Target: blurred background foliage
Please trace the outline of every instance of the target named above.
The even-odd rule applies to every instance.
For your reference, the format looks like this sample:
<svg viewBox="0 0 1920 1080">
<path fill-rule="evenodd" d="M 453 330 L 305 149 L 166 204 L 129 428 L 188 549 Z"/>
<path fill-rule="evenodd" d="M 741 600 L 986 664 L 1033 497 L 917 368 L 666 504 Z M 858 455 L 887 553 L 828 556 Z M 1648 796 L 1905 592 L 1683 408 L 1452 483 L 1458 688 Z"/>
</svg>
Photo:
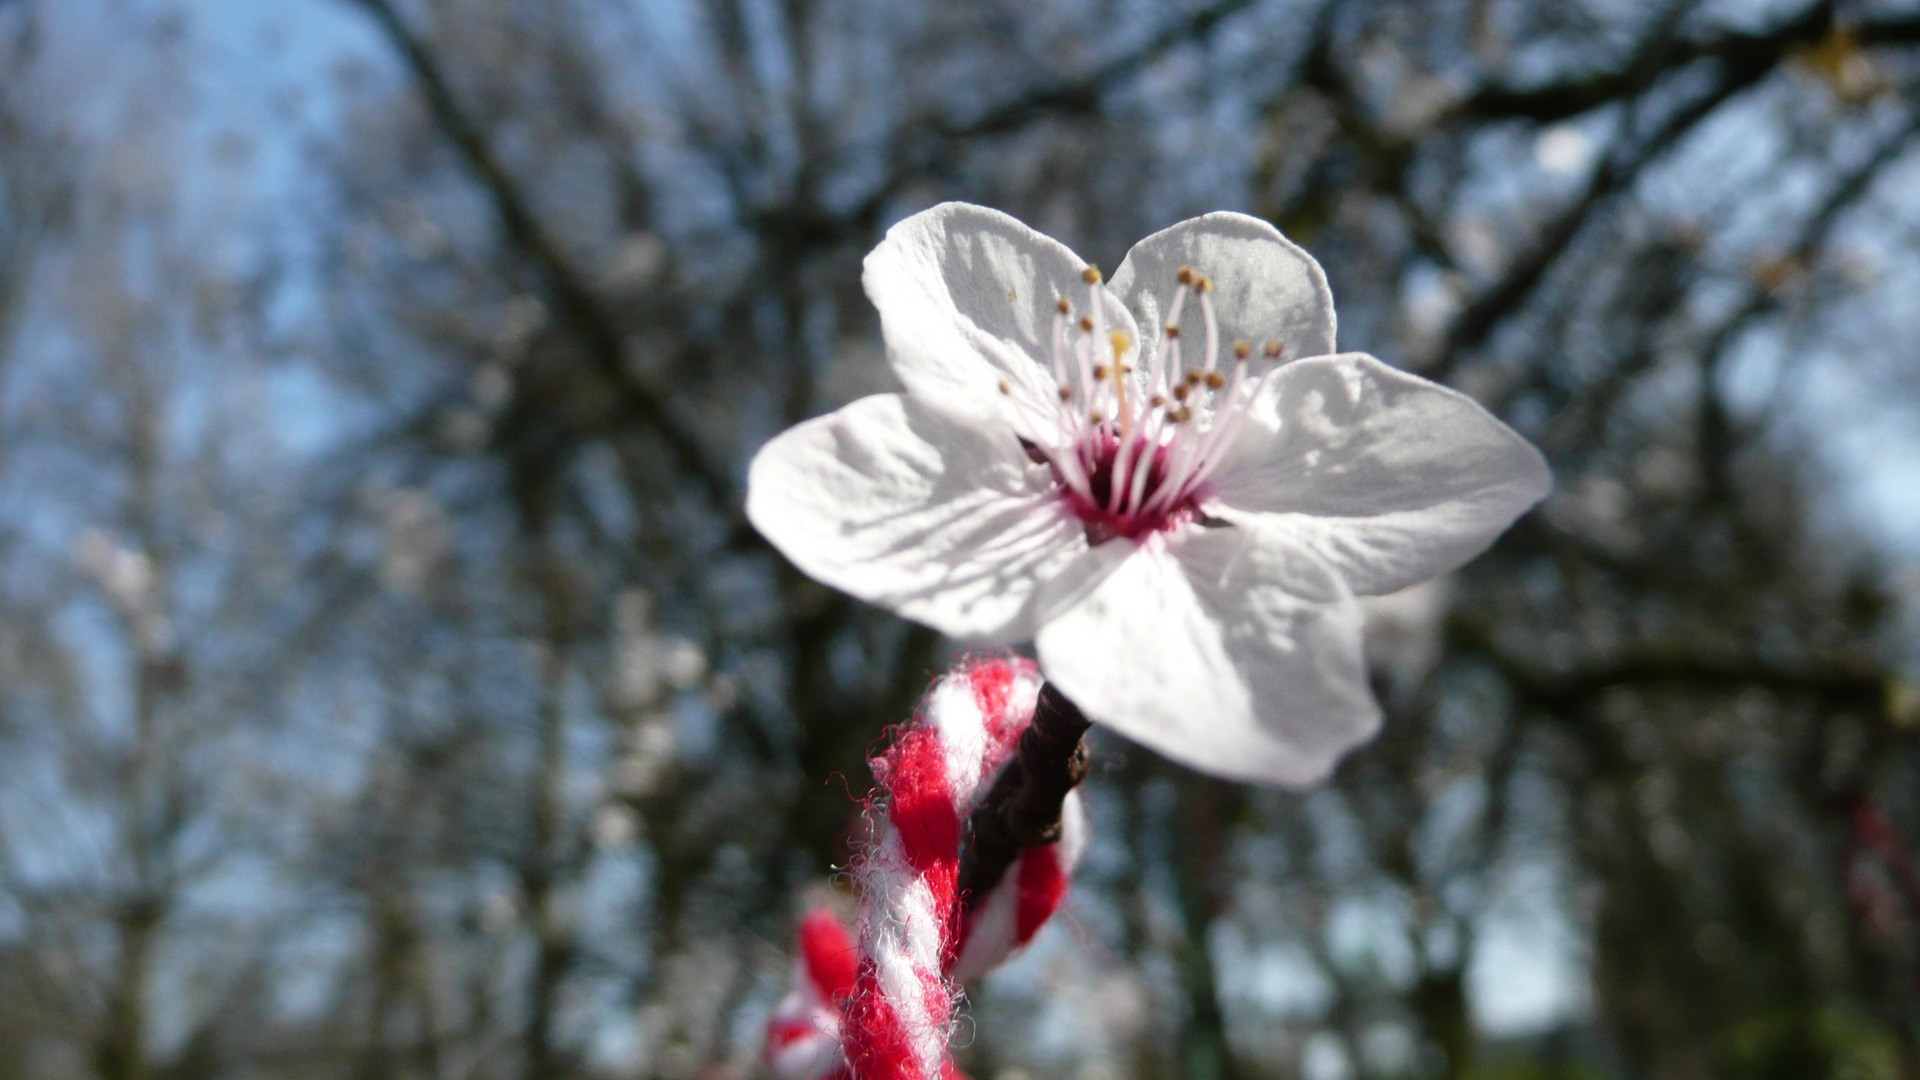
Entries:
<svg viewBox="0 0 1920 1080">
<path fill-rule="evenodd" d="M 1069 912 L 1029 956 L 971 992 L 960 1057 L 975 1078 L 1887 1080 L 1920 1076 L 1920 701 L 1913 639 L 1920 519 L 1920 6 L 1787 0 L 325 0 L 0 0 L 0 1077 L 132 1080 L 262 1077 L 730 1080 L 758 1075 L 759 1026 L 788 979 L 787 935 L 857 845 L 865 751 L 956 648 L 797 577 L 742 520 L 744 461 L 779 428 L 888 385 L 859 261 L 891 221 L 947 197 L 1003 207 L 1110 268 L 1134 238 L 1196 212 L 1229 207 L 1267 216 L 1325 262 L 1344 343 L 1465 390 L 1536 439 L 1556 466 L 1557 493 L 1464 572 L 1371 607 L 1369 648 L 1389 723 L 1322 788 L 1298 794 L 1217 784 L 1104 736 L 1089 791 L 1097 835 Z"/>
</svg>

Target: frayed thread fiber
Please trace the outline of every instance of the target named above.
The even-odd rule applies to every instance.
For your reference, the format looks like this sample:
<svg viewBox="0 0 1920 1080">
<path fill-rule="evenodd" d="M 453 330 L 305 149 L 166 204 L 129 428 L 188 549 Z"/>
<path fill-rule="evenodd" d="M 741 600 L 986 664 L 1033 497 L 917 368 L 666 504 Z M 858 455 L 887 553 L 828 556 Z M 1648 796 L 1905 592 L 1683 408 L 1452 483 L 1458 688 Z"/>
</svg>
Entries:
<svg viewBox="0 0 1920 1080">
<path fill-rule="evenodd" d="M 861 905 L 851 985 L 841 982 L 848 942 L 833 963 L 815 963 L 831 913 L 816 911 L 802 925 L 802 957 L 793 991 L 769 1025 L 767 1059 L 778 1080 L 956 1080 L 959 1076 L 948 1048 L 962 980 L 979 977 L 1028 942 L 1064 900 L 1070 870 L 1085 843 L 1085 820 L 1076 793 L 1064 804 L 1062 839 L 1055 844 L 1027 849 L 986 897 L 963 907 L 958 885 L 965 825 L 1031 723 L 1042 680 L 1034 664 L 1019 658 L 999 658 L 965 663 L 935 684 L 913 721 L 897 730 L 889 748 L 870 762 L 879 785 L 874 804 L 879 826 L 878 840 L 852 867 Z"/>
</svg>

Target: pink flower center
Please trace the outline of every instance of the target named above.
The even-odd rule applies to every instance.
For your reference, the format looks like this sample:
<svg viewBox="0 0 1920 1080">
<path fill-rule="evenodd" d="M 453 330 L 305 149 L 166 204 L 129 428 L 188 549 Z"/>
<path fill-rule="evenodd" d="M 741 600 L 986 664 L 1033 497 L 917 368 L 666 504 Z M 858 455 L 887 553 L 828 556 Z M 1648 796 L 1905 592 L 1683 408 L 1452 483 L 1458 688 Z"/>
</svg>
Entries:
<svg viewBox="0 0 1920 1080">
<path fill-rule="evenodd" d="M 1088 314 L 1073 322 L 1071 302 L 1060 297 L 1053 329 L 1052 369 L 1058 392 L 1052 400 L 1035 401 L 1003 380 L 1000 390 L 1011 399 L 1013 425 L 1032 460 L 1049 465 L 1064 503 L 1085 526 L 1088 542 L 1095 546 L 1117 538 L 1136 540 L 1201 520 L 1208 479 L 1225 458 L 1258 391 L 1259 379 L 1248 382 L 1248 366 L 1256 350 L 1246 341 L 1232 344 L 1232 377 L 1219 370 L 1220 342 L 1210 280 L 1188 268 L 1182 268 L 1159 344 L 1145 370 L 1136 370 L 1134 344 L 1125 330 L 1106 331 L 1100 274 L 1090 266 L 1083 275 L 1089 293 Z M 1202 362 L 1189 368 L 1182 365 L 1181 314 L 1190 296 L 1197 297 L 1205 330 Z M 1270 368 L 1278 364 L 1283 346 L 1270 340 L 1258 351 Z"/>
<path fill-rule="evenodd" d="M 1120 471 L 1122 440 L 1103 430 L 1099 431 L 1073 451 L 1079 458 L 1080 474 L 1086 477 L 1085 485 L 1071 484 L 1054 469 L 1063 499 L 1086 528 L 1089 544 L 1095 546 L 1117 537 L 1136 540 L 1150 533 L 1168 531 L 1198 517 L 1197 491 L 1186 491 L 1169 500 L 1158 498 L 1170 475 L 1170 448 L 1164 444 L 1155 448 L 1146 463 L 1145 489 L 1149 496 L 1141 504 L 1155 507 L 1149 512 L 1137 506 L 1132 512 L 1109 510 L 1114 501 L 1116 472 Z M 1132 468 L 1141 468 L 1137 459 Z"/>
</svg>

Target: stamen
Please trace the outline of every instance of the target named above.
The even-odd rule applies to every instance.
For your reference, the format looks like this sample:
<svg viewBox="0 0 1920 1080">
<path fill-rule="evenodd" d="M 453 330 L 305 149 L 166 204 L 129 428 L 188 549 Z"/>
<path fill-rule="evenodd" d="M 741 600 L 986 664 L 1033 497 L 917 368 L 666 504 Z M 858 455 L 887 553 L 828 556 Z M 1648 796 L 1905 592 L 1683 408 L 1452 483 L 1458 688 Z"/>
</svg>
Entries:
<svg viewBox="0 0 1920 1080">
<path fill-rule="evenodd" d="M 1169 489 L 1190 490 L 1203 481 L 1224 459 L 1253 401 L 1259 397 L 1259 387 L 1276 369 L 1270 369 L 1250 393 L 1243 396 L 1241 392 L 1248 365 L 1244 359 L 1237 362 L 1233 385 L 1215 407 L 1213 425 L 1191 454 L 1184 457 L 1175 475 L 1168 476 Z"/>
<path fill-rule="evenodd" d="M 1105 306 L 1102 301 L 1101 274 L 1097 267 L 1089 265 L 1083 270 L 1082 279 L 1088 289 L 1088 307 L 1089 317 L 1082 325 L 1089 335 L 1088 348 L 1090 356 L 1094 347 L 1092 343 L 1105 338 Z M 1090 393 L 1098 393 L 1098 387 L 1090 388 Z"/>
<path fill-rule="evenodd" d="M 1189 290 L 1188 286 L 1193 276 L 1190 268 L 1182 268 L 1173 299 L 1169 306 L 1165 322 L 1166 347 L 1156 353 L 1153 366 L 1149 373 L 1149 386 L 1158 389 L 1173 381 L 1181 368 L 1181 344 L 1179 330 L 1180 317 Z"/>
<path fill-rule="evenodd" d="M 1182 481 L 1183 485 L 1190 487 L 1203 481 L 1224 459 L 1253 400 L 1259 398 L 1260 388 L 1267 376 L 1263 376 L 1252 392 L 1243 399 L 1237 393 L 1241 381 L 1236 378 L 1235 393 L 1230 393 L 1224 414 L 1218 418 L 1210 436 L 1187 476 Z"/>
<path fill-rule="evenodd" d="M 1059 472 L 1063 481 L 1083 498 L 1091 498 L 1091 484 L 1085 468 L 1079 459 L 1080 455 L 1074 436 L 1076 433 L 1070 431 L 1064 450 L 1049 450 L 1049 460 Z"/>
<path fill-rule="evenodd" d="M 1140 506 L 1145 492 L 1145 488 L 1151 476 L 1153 457 L 1157 448 L 1157 440 L 1150 440 L 1143 438 L 1139 440 L 1140 448 L 1135 457 L 1133 468 L 1133 479 L 1124 508 L 1127 513 L 1132 514 L 1137 512 Z"/>
<path fill-rule="evenodd" d="M 1007 379 L 999 379 L 999 386 L 1002 394 L 1008 398 L 1009 420 L 1016 434 L 1024 440 L 1037 444 L 1063 443 L 1070 446 L 1075 438 L 1061 410 L 1048 407 L 1044 399 L 1036 401 L 1025 396 L 1012 393 L 1012 385 Z"/>
<path fill-rule="evenodd" d="M 1087 402 L 1091 403 L 1097 401 L 1097 388 L 1093 375 L 1091 350 L 1088 339 L 1083 336 L 1073 343 L 1073 352 L 1077 363 L 1080 391 Z M 1090 318 L 1083 316 L 1079 321 L 1080 329 L 1085 333 L 1091 333 L 1092 322 Z"/>
<path fill-rule="evenodd" d="M 1123 466 L 1127 459 L 1126 451 L 1131 440 L 1134 426 L 1126 398 L 1126 374 L 1129 369 L 1122 359 L 1132 344 L 1130 336 L 1123 329 L 1115 329 L 1109 333 L 1109 342 L 1113 355 L 1113 386 L 1121 437 L 1121 447 L 1115 461 L 1115 473 L 1110 482 L 1109 511 L 1117 510 L 1124 479 Z"/>
<path fill-rule="evenodd" d="M 1056 383 L 1064 388 L 1067 384 L 1066 361 L 1066 329 L 1070 306 L 1067 300 L 1063 297 L 1056 301 L 1057 314 L 1053 321 L 1052 332 L 1052 365 Z"/>
<path fill-rule="evenodd" d="M 1105 508 L 1108 513 L 1120 513 L 1125 494 L 1129 486 L 1127 480 L 1127 468 L 1129 451 L 1132 445 L 1132 438 L 1123 435 L 1115 449 L 1108 480 L 1108 493 Z"/>
<path fill-rule="evenodd" d="M 1170 422 L 1183 426 L 1175 435 L 1171 443 L 1166 471 L 1158 488 L 1141 509 L 1144 514 L 1162 513 L 1176 504 L 1186 493 L 1184 479 L 1189 463 L 1195 456 L 1202 434 L 1194 429 L 1183 427 L 1192 420 L 1192 409 L 1184 403 L 1168 415 Z"/>
<path fill-rule="evenodd" d="M 1156 483 L 1155 466 L 1159 463 L 1161 450 L 1165 442 L 1163 431 L 1167 426 L 1165 415 L 1158 409 L 1165 399 L 1156 393 L 1153 405 L 1143 410 L 1138 438 L 1140 445 L 1134 466 L 1134 481 L 1124 511 L 1131 516 L 1137 514 Z"/>
<path fill-rule="evenodd" d="M 1269 359 L 1277 359 L 1281 354 L 1283 350 L 1282 344 L 1277 341 L 1267 341 L 1263 348 L 1264 355 Z"/>
<path fill-rule="evenodd" d="M 1195 284 L 1195 292 L 1200 296 L 1206 332 L 1206 353 L 1204 361 L 1204 371 L 1211 373 L 1215 369 L 1219 346 L 1218 326 L 1215 311 L 1210 297 L 1211 285 L 1207 278 L 1200 277 Z"/>
<path fill-rule="evenodd" d="M 1170 510 L 1191 493 L 1195 485 L 1219 458 L 1213 451 L 1222 438 L 1230 438 L 1232 433 L 1223 429 L 1223 413 L 1230 418 L 1234 415 L 1237 394 L 1248 363 L 1236 348 L 1236 377 L 1233 388 L 1222 398 L 1216 396 L 1212 409 L 1213 423 L 1206 431 L 1195 431 L 1186 438 L 1176 438 L 1159 488 L 1141 509 L 1142 514 L 1162 513 Z M 1203 374 L 1189 371 L 1190 382 L 1204 381 L 1209 387 L 1217 390 L 1225 381 L 1218 372 L 1209 371 Z M 1190 410 L 1184 403 L 1176 420 L 1183 421 L 1191 416 Z M 1210 311 L 1207 297 L 1202 295 L 1203 306 Z"/>
</svg>

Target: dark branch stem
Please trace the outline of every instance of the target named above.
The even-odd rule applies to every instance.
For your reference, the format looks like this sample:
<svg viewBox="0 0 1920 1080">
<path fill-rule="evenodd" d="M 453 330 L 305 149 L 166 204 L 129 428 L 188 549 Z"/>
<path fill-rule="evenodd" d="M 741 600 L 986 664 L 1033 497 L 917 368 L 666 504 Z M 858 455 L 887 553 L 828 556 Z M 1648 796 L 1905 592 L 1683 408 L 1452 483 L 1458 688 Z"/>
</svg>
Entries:
<svg viewBox="0 0 1920 1080">
<path fill-rule="evenodd" d="M 1025 848 L 1055 843 L 1061 836 L 1063 800 L 1084 777 L 1088 767 L 1088 752 L 1084 737 L 1091 725 L 1082 712 L 1049 683 L 1042 686 L 1031 725 L 1022 735 L 1013 758 L 993 784 L 985 800 L 968 821 L 969 843 L 962 857 L 958 881 L 963 912 L 972 910 L 976 902 L 985 898 Z"/>
</svg>

